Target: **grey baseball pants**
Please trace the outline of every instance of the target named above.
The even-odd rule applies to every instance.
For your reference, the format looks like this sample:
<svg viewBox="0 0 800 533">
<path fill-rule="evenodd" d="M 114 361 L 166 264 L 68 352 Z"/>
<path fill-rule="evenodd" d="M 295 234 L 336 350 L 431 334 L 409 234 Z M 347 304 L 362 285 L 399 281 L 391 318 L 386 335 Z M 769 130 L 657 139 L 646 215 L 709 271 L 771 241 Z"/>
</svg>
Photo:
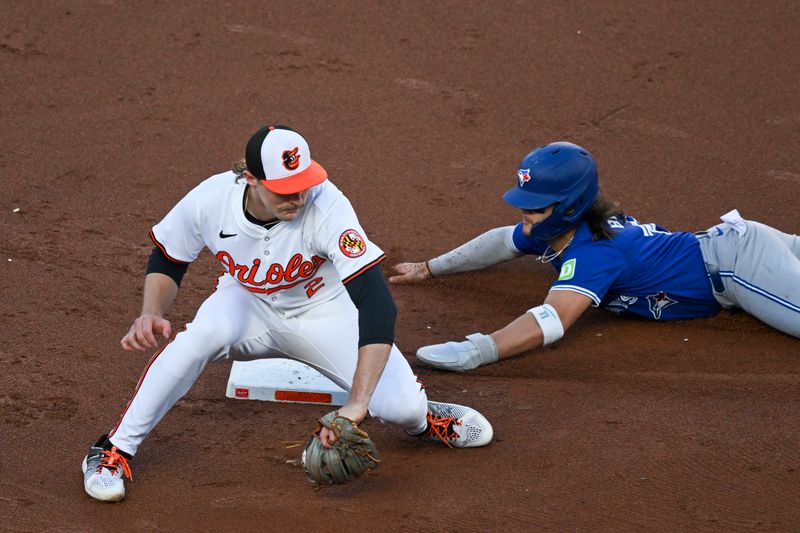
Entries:
<svg viewBox="0 0 800 533">
<path fill-rule="evenodd" d="M 741 219 L 738 230 L 731 224 L 723 223 L 697 234 L 701 250 L 714 290 L 714 297 L 723 308 L 738 307 L 776 329 L 800 339 L 800 236 L 787 234 L 758 222 Z"/>
</svg>

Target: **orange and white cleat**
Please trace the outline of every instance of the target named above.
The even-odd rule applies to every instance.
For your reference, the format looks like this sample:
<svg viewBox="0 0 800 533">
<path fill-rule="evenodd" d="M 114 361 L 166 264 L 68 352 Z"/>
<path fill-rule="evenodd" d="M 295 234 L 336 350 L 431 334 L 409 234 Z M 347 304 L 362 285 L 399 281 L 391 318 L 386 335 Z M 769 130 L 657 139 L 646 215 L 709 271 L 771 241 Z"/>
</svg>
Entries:
<svg viewBox="0 0 800 533">
<path fill-rule="evenodd" d="M 82 470 L 84 474 L 84 487 L 86 492 L 95 499 L 102 501 L 115 502 L 123 499 L 125 495 L 124 478 L 132 479 L 132 472 L 128 462 L 129 456 L 111 444 L 107 439 L 107 435 L 103 435 L 94 446 L 92 446 L 82 462 Z"/>
<path fill-rule="evenodd" d="M 455 404 L 428 401 L 428 429 L 420 436 L 441 441 L 449 447 L 464 448 L 486 446 L 493 438 L 493 428 L 487 419 L 475 409 Z"/>
</svg>

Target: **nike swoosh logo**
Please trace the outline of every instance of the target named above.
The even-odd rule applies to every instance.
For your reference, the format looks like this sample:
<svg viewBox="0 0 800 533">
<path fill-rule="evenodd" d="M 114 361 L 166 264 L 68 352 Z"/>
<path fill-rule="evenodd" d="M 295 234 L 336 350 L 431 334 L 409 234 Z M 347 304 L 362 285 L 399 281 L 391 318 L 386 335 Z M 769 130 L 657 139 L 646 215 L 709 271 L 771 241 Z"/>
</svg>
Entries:
<svg viewBox="0 0 800 533">
<path fill-rule="evenodd" d="M 219 237 L 223 239 L 231 237 L 238 235 L 236 234 L 226 234 L 221 230 L 219 233 Z"/>
</svg>

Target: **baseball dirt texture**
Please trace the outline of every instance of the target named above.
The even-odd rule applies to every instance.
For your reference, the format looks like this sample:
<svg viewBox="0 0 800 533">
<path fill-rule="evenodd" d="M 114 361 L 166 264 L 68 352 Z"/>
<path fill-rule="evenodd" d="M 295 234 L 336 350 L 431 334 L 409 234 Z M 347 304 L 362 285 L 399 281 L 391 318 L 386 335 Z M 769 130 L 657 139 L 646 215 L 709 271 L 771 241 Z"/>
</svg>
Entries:
<svg viewBox="0 0 800 533">
<path fill-rule="evenodd" d="M 310 531 L 323 527 L 330 516 L 346 516 L 371 531 L 798 531 L 800 522 L 800 343 L 743 313 L 723 313 L 711 319 L 666 323 L 622 319 L 591 309 L 557 345 L 460 375 L 426 368 L 412 356 L 418 347 L 501 327 L 543 299 L 554 277 L 553 269 L 528 257 L 478 273 L 391 288 L 399 309 L 396 341 L 434 399 L 475 406 L 492 421 L 496 437 L 488 447 L 458 451 L 416 440 L 371 419 L 362 424 L 381 450 L 382 467 L 349 484 L 314 492 L 300 465 L 301 444 L 327 407 L 234 400 L 223 397 L 231 363 L 213 364 L 147 439 L 132 463 L 135 474 L 123 503 L 102 504 L 85 495 L 78 466 L 87 448 L 122 412 L 151 353 L 124 352 L 118 343 L 139 311 L 145 265 L 152 245 L 147 232 L 190 188 L 210 175 L 230 168 L 253 130 L 268 122 L 288 124 L 307 135 L 315 156 L 352 201 L 367 232 L 387 253 L 386 264 L 427 259 L 490 228 L 517 222 L 518 214 L 499 198 L 514 183 L 517 161 L 532 148 L 549 141 L 567 139 L 590 149 L 598 161 L 603 192 L 640 220 L 676 230 L 705 230 L 731 209 L 789 232 L 800 233 L 800 11 L 793 1 L 403 2 L 220 2 L 6 0 L 0 1 L 0 110 L 0 277 L 2 284 L 0 340 L 0 512 L 4 531 L 136 531 L 153 529 Z M 179 330 L 210 291 L 219 268 L 207 253 L 191 266 L 169 319 Z"/>
</svg>

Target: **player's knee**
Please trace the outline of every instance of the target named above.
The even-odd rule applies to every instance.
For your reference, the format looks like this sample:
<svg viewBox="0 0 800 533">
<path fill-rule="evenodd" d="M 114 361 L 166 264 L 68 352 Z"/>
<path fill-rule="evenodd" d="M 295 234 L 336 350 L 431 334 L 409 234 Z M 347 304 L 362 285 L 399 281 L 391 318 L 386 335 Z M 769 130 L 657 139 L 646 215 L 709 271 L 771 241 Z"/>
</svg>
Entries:
<svg viewBox="0 0 800 533">
<path fill-rule="evenodd" d="M 205 350 L 216 351 L 226 346 L 233 344 L 240 340 L 242 325 L 228 318 L 220 318 L 212 322 L 208 321 L 187 324 L 186 333 L 191 339 L 192 343 Z"/>
<path fill-rule="evenodd" d="M 163 351 L 158 357 L 159 364 L 167 371 L 176 376 L 196 376 L 200 374 L 207 364 L 217 360 L 224 356 L 230 344 L 227 336 L 218 334 L 214 328 L 202 326 L 195 324 L 187 324 L 186 330 L 179 333 L 176 337 Z"/>
<path fill-rule="evenodd" d="M 396 390 L 391 394 L 380 397 L 370 408 L 371 413 L 385 422 L 405 428 L 419 426 L 420 420 L 424 420 L 427 412 L 427 397 L 424 391 L 420 388 L 419 384 L 415 382 L 414 386 L 406 387 L 402 390 Z"/>
</svg>

